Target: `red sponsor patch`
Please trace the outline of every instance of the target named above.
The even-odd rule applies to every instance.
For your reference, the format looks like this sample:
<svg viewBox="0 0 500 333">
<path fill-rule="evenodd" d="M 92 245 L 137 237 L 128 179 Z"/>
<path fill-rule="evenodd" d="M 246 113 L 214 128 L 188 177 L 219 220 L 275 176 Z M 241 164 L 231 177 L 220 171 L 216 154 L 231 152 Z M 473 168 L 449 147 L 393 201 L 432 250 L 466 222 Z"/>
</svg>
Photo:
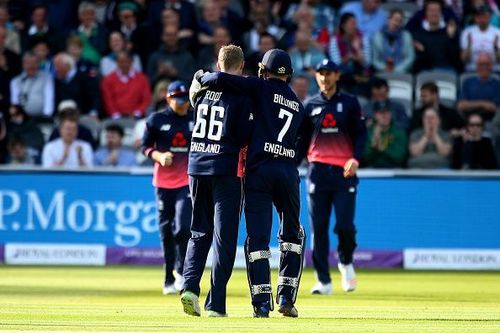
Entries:
<svg viewBox="0 0 500 333">
<path fill-rule="evenodd" d="M 329 113 L 327 113 L 323 119 L 322 122 L 322 126 L 323 128 L 327 128 L 336 127 L 336 120 L 333 114 Z"/>
<path fill-rule="evenodd" d="M 183 147 L 187 145 L 187 141 L 184 136 L 183 132 L 178 131 L 174 136 L 172 140 L 172 146 L 175 147 Z"/>
</svg>

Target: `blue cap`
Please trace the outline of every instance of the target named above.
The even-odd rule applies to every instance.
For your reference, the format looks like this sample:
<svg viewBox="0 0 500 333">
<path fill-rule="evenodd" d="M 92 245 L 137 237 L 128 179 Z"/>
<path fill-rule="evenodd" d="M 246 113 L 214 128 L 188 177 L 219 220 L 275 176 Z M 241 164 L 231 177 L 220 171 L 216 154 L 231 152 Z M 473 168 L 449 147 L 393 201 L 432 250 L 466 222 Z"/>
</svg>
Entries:
<svg viewBox="0 0 500 333">
<path fill-rule="evenodd" d="M 265 53 L 262 60 L 259 64 L 259 67 L 263 68 L 275 74 L 284 75 L 282 74 L 287 74 L 291 75 L 293 72 L 290 56 L 284 51 L 280 49 L 271 49 Z"/>
<path fill-rule="evenodd" d="M 189 99 L 189 89 L 185 83 L 183 81 L 177 80 L 169 84 L 167 91 L 167 97 L 174 98 L 177 102 L 182 104 L 186 103 Z"/>
<path fill-rule="evenodd" d="M 319 71 L 323 69 L 326 70 L 336 72 L 340 70 L 338 65 L 334 62 L 326 58 L 320 62 L 316 67 L 316 71 Z"/>
</svg>

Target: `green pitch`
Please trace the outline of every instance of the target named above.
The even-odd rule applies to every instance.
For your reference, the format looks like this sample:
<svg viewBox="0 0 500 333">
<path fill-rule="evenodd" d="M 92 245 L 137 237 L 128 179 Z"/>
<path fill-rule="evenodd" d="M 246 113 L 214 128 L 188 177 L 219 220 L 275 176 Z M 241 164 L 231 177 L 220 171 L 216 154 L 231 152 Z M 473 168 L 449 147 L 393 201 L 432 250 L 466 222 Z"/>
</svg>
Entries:
<svg viewBox="0 0 500 333">
<path fill-rule="evenodd" d="M 26 330 L 41 331 L 59 331 L 208 332 L 302 332 L 434 332 L 500 332 L 500 272 L 412 272 L 396 270 L 384 271 L 358 271 L 358 291 L 347 294 L 340 290 L 338 272 L 334 272 L 335 293 L 330 296 L 311 296 L 308 291 L 315 281 L 311 269 L 304 272 L 297 304 L 299 318 L 284 318 L 275 310 L 269 319 L 252 319 L 245 271 L 236 269 L 230 282 L 227 301 L 229 318 L 187 317 L 182 311 L 178 295 L 164 297 L 161 293 L 161 281 L 162 275 L 160 267 L 131 267 L 127 266 L 90 268 L 84 267 L 20 267 L 0 266 L 0 331 Z M 203 279 L 203 300 L 207 290 L 208 270 Z M 273 282 L 278 277 L 273 271 Z"/>
</svg>

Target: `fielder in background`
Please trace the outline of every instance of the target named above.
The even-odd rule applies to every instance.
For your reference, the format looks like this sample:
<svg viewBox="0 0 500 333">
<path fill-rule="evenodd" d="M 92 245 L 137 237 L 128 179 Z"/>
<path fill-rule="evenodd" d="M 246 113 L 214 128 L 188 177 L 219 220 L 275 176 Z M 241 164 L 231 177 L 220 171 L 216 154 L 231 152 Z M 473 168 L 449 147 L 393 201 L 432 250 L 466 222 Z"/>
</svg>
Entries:
<svg viewBox="0 0 500 333">
<path fill-rule="evenodd" d="M 356 287 L 356 278 L 353 266 L 353 254 L 356 247 L 356 230 L 354 222 L 355 205 L 358 181 L 356 174 L 364 149 L 366 138 L 366 127 L 359 103 L 356 98 L 350 95 L 340 92 L 337 84 L 341 74 L 337 65 L 333 62 L 325 59 L 316 67 L 316 80 L 321 92 L 306 101 L 305 108 L 313 128 L 307 155 L 309 163 L 307 182 L 310 221 L 313 234 L 313 264 L 317 274 L 317 284 L 310 290 L 314 294 L 332 294 L 332 286 L 328 263 L 329 249 L 329 234 L 330 216 L 333 204 L 336 220 L 334 231 L 338 236 L 338 250 L 339 260 L 338 267 L 342 277 L 342 288 L 346 291 L 353 291 Z"/>
<path fill-rule="evenodd" d="M 192 114 L 189 110 L 190 106 L 188 95 L 188 88 L 183 81 L 174 81 L 168 87 L 166 99 L 168 104 L 166 109 L 150 115 L 147 120 L 145 133 L 143 137 L 142 148 L 143 153 L 154 161 L 153 185 L 156 189 L 156 196 L 158 212 L 159 228 L 165 263 L 165 274 L 163 294 L 176 294 L 182 289 L 183 281 L 182 274 L 187 245 L 190 235 L 189 229 L 191 220 L 192 206 L 189 192 L 187 171 L 188 155 L 193 127 Z"/>
<path fill-rule="evenodd" d="M 185 312 L 190 315 L 201 316 L 199 304 L 200 283 L 210 248 L 213 244 L 213 254 L 210 289 L 204 305 L 209 317 L 226 317 L 226 287 L 232 272 L 236 254 L 239 222 L 242 205 L 242 180 L 237 175 L 240 149 L 247 144 L 251 133 L 251 99 L 214 85 L 207 89 L 201 90 L 192 101 L 196 111 L 195 124 L 192 136 L 188 170 L 193 207 L 193 216 L 191 224 L 191 233 L 184 268 L 185 281 L 181 301 Z M 230 45 L 220 48 L 217 65 L 221 71 L 240 76 L 244 65 L 244 55 L 240 47 Z M 199 83 L 194 79 L 190 91 L 198 89 Z"/>
<path fill-rule="evenodd" d="M 245 215 L 247 234 L 245 249 L 248 276 L 254 312 L 254 317 L 268 317 L 273 307 L 269 260 L 270 256 L 269 245 L 271 235 L 273 203 L 280 219 L 279 238 L 281 254 L 277 292 L 278 311 L 287 317 L 298 317 L 298 312 L 295 303 L 302 271 L 305 235 L 299 220 L 300 201 L 299 194 L 300 181 L 295 161 L 297 136 L 306 117 L 305 111 L 302 104 L 287 84 L 293 71 L 289 55 L 282 50 L 273 49 L 266 52 L 260 65 L 259 78 L 251 77 L 242 77 L 219 72 L 206 74 L 201 78 L 202 85 L 209 88 L 213 86 L 221 87 L 225 91 L 232 91 L 249 96 L 255 102 L 254 121 L 254 128 L 248 149 L 244 190 L 245 194 Z"/>
</svg>

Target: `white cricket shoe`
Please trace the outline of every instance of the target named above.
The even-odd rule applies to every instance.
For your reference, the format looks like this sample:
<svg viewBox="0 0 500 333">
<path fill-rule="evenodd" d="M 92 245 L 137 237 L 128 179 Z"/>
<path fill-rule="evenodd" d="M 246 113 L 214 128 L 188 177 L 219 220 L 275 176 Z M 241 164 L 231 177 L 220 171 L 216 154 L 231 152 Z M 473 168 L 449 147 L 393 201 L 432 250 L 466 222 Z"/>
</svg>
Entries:
<svg viewBox="0 0 500 333">
<path fill-rule="evenodd" d="M 338 263 L 338 268 L 341 274 L 342 289 L 347 292 L 350 292 L 355 290 L 357 286 L 357 284 L 356 275 L 352 264 L 344 265 L 345 264 Z"/>
<path fill-rule="evenodd" d="M 178 294 L 179 292 L 174 285 L 175 284 L 168 284 L 170 285 L 165 285 L 163 288 L 163 294 L 166 295 Z"/>
<path fill-rule="evenodd" d="M 312 295 L 313 294 L 326 295 L 331 295 L 333 292 L 332 283 L 327 283 L 325 284 L 319 281 L 318 281 L 311 290 Z"/>
<path fill-rule="evenodd" d="M 174 269 L 173 274 L 175 278 L 174 286 L 177 291 L 181 291 L 183 288 L 184 283 L 184 279 L 182 275 L 178 274 Z"/>
</svg>

